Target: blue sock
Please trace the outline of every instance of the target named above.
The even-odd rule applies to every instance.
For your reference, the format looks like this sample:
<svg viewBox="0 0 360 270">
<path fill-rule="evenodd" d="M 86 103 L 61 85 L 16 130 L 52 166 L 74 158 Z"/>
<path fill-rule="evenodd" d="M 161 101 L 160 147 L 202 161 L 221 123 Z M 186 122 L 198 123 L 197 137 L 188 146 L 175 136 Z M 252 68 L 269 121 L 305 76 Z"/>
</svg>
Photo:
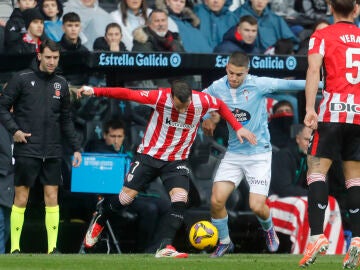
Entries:
<svg viewBox="0 0 360 270">
<path fill-rule="evenodd" d="M 271 214 L 270 215 L 266 220 L 264 220 L 257 216 L 257 218 L 261 225 L 264 231 L 267 231 L 268 230 L 273 226 Z"/>
<path fill-rule="evenodd" d="M 228 216 L 224 217 L 226 218 L 220 219 L 216 219 L 212 218 L 211 220 L 213 224 L 218 230 L 219 235 L 219 239 L 222 244 L 226 244 L 230 243 L 230 240 L 228 226 Z"/>
</svg>

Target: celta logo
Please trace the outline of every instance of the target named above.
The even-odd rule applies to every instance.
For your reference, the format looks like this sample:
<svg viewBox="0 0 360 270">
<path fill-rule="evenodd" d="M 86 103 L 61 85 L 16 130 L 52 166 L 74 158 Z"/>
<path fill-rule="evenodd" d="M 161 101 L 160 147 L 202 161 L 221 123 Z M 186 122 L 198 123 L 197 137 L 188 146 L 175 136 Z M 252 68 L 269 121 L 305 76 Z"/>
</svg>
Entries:
<svg viewBox="0 0 360 270">
<path fill-rule="evenodd" d="M 347 112 L 356 113 L 360 113 L 360 105 L 358 104 L 350 104 L 342 102 L 332 102 L 330 105 L 330 111 L 333 112 Z"/>
</svg>

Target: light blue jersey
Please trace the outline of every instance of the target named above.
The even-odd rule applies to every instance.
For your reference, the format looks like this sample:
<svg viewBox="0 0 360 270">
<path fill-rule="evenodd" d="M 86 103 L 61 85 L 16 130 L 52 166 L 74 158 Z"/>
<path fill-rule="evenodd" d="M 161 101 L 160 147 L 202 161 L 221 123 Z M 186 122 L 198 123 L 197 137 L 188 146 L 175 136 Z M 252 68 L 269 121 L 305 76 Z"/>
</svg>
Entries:
<svg viewBox="0 0 360 270">
<path fill-rule="evenodd" d="M 267 94 L 282 90 L 305 90 L 305 80 L 289 80 L 264 77 L 259 77 L 248 74 L 242 84 L 236 89 L 231 89 L 226 76 L 212 83 L 208 88 L 203 91 L 224 101 L 237 119 L 241 124 L 256 135 L 257 141 L 257 145 L 252 145 L 245 139 L 243 145 L 239 142 L 235 131 L 228 125 L 229 134 L 228 151 L 241 154 L 249 155 L 262 153 L 272 151 L 268 126 L 268 117 L 265 103 Z"/>
</svg>

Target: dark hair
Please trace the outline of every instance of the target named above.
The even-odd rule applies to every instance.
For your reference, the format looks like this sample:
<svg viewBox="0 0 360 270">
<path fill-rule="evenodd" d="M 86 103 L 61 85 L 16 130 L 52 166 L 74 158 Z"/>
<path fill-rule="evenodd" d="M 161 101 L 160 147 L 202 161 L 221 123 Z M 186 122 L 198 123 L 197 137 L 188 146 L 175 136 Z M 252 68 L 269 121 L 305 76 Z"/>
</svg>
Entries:
<svg viewBox="0 0 360 270">
<path fill-rule="evenodd" d="M 274 104 L 272 109 L 273 113 L 274 115 L 278 109 L 283 106 L 289 106 L 292 110 L 293 111 L 294 111 L 293 106 L 288 100 L 281 100 L 279 101 L 275 104 Z"/>
<path fill-rule="evenodd" d="M 105 35 L 106 35 L 109 29 L 112 28 L 117 28 L 119 29 L 121 34 L 122 34 L 122 30 L 121 26 L 117 23 L 109 23 L 106 27 L 105 31 Z"/>
<path fill-rule="evenodd" d="M 347 16 L 351 14 L 353 11 L 355 7 L 358 2 L 355 0 L 329 0 L 330 5 L 332 6 L 335 12 L 343 16 Z"/>
<path fill-rule="evenodd" d="M 162 13 L 166 15 L 167 16 L 168 16 L 167 12 L 165 10 L 161 9 L 153 9 L 149 15 L 148 18 L 148 23 L 151 23 L 152 15 L 155 13 Z"/>
<path fill-rule="evenodd" d="M 320 24 L 324 23 L 328 25 L 330 25 L 329 21 L 325 19 L 320 19 L 316 21 L 315 22 L 312 27 L 312 32 L 315 32 L 315 30 Z"/>
<path fill-rule="evenodd" d="M 108 134 L 110 130 L 110 128 L 113 129 L 124 129 L 125 131 L 125 125 L 123 121 L 119 119 L 111 119 L 103 123 L 103 125 L 102 130 L 104 134 Z"/>
<path fill-rule="evenodd" d="M 232 64 L 238 67 L 248 67 L 249 65 L 249 58 L 245 53 L 241 52 L 235 52 L 231 54 L 228 61 L 229 64 Z"/>
<path fill-rule="evenodd" d="M 68 12 L 70 13 L 66 13 L 63 17 L 62 19 L 63 21 L 63 25 L 67 22 L 81 22 L 80 16 L 77 13 L 73 12 Z"/>
<path fill-rule="evenodd" d="M 180 80 L 174 80 L 171 84 L 171 93 L 172 97 L 176 97 L 183 103 L 187 102 L 192 96 L 192 90 L 190 86 L 186 81 Z"/>
<path fill-rule="evenodd" d="M 59 51 L 60 51 L 60 45 L 54 41 L 49 39 L 45 39 L 45 41 L 44 39 L 40 45 L 40 53 L 43 53 L 45 48 L 49 48 L 50 50 L 54 52 Z"/>
<path fill-rule="evenodd" d="M 120 12 L 122 17 L 122 21 L 124 25 L 127 25 L 127 14 L 128 6 L 126 2 L 126 0 L 122 0 L 121 2 L 120 0 Z M 147 12 L 147 7 L 146 0 L 142 0 L 142 2 L 140 8 L 140 16 L 144 18 L 145 22 L 146 23 L 148 19 Z"/>
<path fill-rule="evenodd" d="M 238 25 L 239 25 L 244 22 L 246 22 L 250 24 L 251 25 L 257 25 L 258 23 L 256 18 L 250 15 L 246 15 L 241 17 L 239 22 Z"/>
<path fill-rule="evenodd" d="M 58 15 L 57 13 L 58 18 L 61 18 L 63 14 L 63 5 L 61 1 L 59 0 L 39 0 L 38 2 L 38 6 L 40 11 L 44 17 L 46 21 L 51 19 L 44 13 L 43 8 L 43 3 L 46 1 L 55 1 L 57 5 L 58 11 Z"/>
</svg>

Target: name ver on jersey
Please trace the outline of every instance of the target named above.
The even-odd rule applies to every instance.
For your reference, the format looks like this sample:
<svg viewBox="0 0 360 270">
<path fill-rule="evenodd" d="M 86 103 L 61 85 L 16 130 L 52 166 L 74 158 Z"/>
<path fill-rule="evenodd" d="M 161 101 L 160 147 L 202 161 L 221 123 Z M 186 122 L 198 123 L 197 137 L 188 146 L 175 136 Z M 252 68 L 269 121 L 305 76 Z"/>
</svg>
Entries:
<svg viewBox="0 0 360 270">
<path fill-rule="evenodd" d="M 360 36 L 356 36 L 352 34 L 345 34 L 347 35 L 343 35 L 339 37 L 344 43 L 349 43 L 347 42 L 356 43 L 360 43 Z"/>
</svg>

